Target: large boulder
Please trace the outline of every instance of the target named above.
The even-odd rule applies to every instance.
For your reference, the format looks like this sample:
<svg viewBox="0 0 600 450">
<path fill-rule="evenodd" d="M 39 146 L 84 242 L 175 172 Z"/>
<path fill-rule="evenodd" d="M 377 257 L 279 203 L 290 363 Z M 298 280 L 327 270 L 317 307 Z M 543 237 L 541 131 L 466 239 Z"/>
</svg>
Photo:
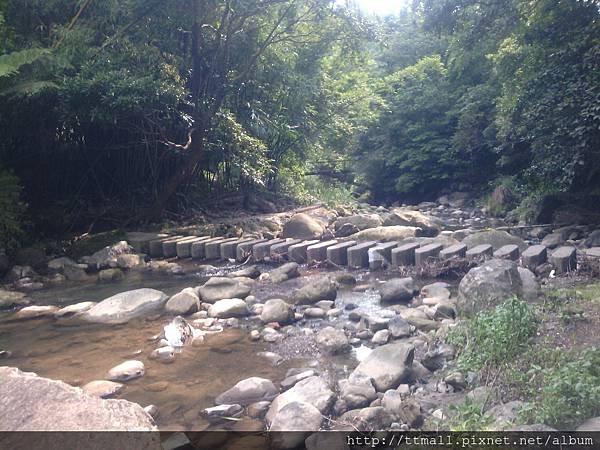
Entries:
<svg viewBox="0 0 600 450">
<path fill-rule="evenodd" d="M 389 389 L 395 389 L 398 385 L 407 380 L 410 375 L 412 364 L 414 357 L 414 346 L 403 343 L 391 343 L 376 348 L 357 366 L 349 377 L 349 381 L 352 383 L 354 379 L 358 379 L 364 377 L 371 378 L 374 386 L 378 392 L 384 392 Z"/>
<path fill-rule="evenodd" d="M 212 303 L 222 299 L 239 298 L 245 298 L 251 293 L 251 283 L 243 278 L 211 277 L 205 284 L 197 289 L 198 294 L 203 302 Z"/>
<path fill-rule="evenodd" d="M 460 282 L 458 292 L 457 307 L 462 313 L 469 314 L 474 314 L 478 312 L 492 308 L 496 306 L 512 296 L 523 296 L 523 283 L 516 263 L 509 260 L 492 259 L 487 261 L 479 267 L 471 269 Z"/>
<path fill-rule="evenodd" d="M 280 410 L 289 403 L 296 402 L 311 404 L 321 412 L 321 414 L 326 414 L 334 402 L 335 396 L 324 379 L 317 376 L 312 376 L 300 381 L 287 391 L 277 396 L 273 401 L 266 415 L 266 420 L 270 425 Z"/>
<path fill-rule="evenodd" d="M 200 301 L 195 289 L 191 288 L 186 288 L 171 297 L 166 303 L 165 308 L 167 312 L 177 315 L 183 315 L 195 313 L 200 309 Z"/>
<path fill-rule="evenodd" d="M 368 431 L 383 430 L 389 427 L 394 420 L 391 414 L 384 408 L 380 406 L 376 406 L 348 411 L 345 413 L 338 419 L 341 424 L 345 425 L 349 425 L 353 428 L 360 431 Z"/>
<path fill-rule="evenodd" d="M 299 289 L 294 293 L 293 298 L 295 304 L 304 305 L 314 304 L 322 300 L 335 300 L 337 293 L 337 284 L 331 279 L 327 277 L 323 277 Z"/>
<path fill-rule="evenodd" d="M 134 249 L 125 241 L 121 241 L 111 246 L 108 246 L 100 250 L 89 256 L 82 258 L 82 262 L 93 268 L 98 270 L 113 267 L 111 268 L 117 267 L 117 257 L 122 254 L 134 253 Z"/>
<path fill-rule="evenodd" d="M 502 230 L 490 230 L 488 231 L 484 231 L 472 234 L 464 238 L 462 241 L 469 249 L 479 245 L 488 244 L 492 246 L 494 250 L 496 250 L 506 245 L 517 245 L 521 252 L 527 248 L 527 244 L 520 238 L 512 235 Z"/>
<path fill-rule="evenodd" d="M 304 213 L 298 213 L 291 217 L 289 221 L 284 224 L 283 229 L 283 237 L 288 238 L 307 239 L 307 240 L 321 237 L 325 229 L 322 223 L 316 219 Z"/>
<path fill-rule="evenodd" d="M 271 299 L 266 301 L 262 309 L 260 316 L 261 322 L 266 323 L 277 322 L 281 324 L 285 324 L 293 322 L 295 316 L 294 311 L 291 305 L 281 299 Z"/>
<path fill-rule="evenodd" d="M 412 278 L 408 277 L 409 278 L 403 278 L 393 279 L 385 282 L 378 287 L 378 290 L 381 296 L 381 301 L 385 303 L 402 302 L 409 302 L 414 296 L 418 294 L 418 290 Z"/>
<path fill-rule="evenodd" d="M 140 405 L 124 400 L 104 400 L 95 395 L 88 395 L 82 389 L 71 386 L 63 382 L 40 377 L 33 373 L 23 372 L 16 368 L 8 367 L 0 367 L 0 383 L 2 394 L 0 398 L 0 408 L 2 415 L 0 422 L 0 431 L 158 431 L 153 420 Z"/>
<path fill-rule="evenodd" d="M 421 228 L 409 226 L 382 226 L 363 230 L 350 236 L 351 240 L 364 240 L 387 241 L 399 241 L 408 238 L 421 236 L 422 232 Z"/>
<path fill-rule="evenodd" d="M 375 214 L 360 214 L 358 215 L 353 215 L 349 216 L 341 217 L 335 221 L 333 225 L 335 230 L 337 231 L 346 225 L 350 225 L 357 228 L 359 230 L 363 230 L 376 227 L 379 227 L 383 225 L 383 220 L 379 215 Z"/>
<path fill-rule="evenodd" d="M 377 398 L 377 393 L 370 377 L 355 375 L 352 380 L 342 380 L 339 382 L 340 394 L 340 399 L 344 401 L 346 405 L 349 409 L 355 409 L 368 406 L 371 402 Z"/>
<path fill-rule="evenodd" d="M 125 323 L 133 319 L 158 312 L 162 310 L 169 297 L 164 293 L 155 289 L 143 288 L 117 294 L 100 302 L 85 312 L 80 317 L 84 320 L 90 322 L 113 324 L 118 324 Z"/>
<path fill-rule="evenodd" d="M 290 402 L 281 408 L 277 413 L 273 419 L 269 430 L 272 434 L 272 448 L 279 449 L 293 449 L 298 447 L 310 433 L 319 430 L 323 419 L 321 412 L 311 404 L 300 402 Z"/>
<path fill-rule="evenodd" d="M 238 404 L 244 406 L 263 401 L 269 401 L 273 399 L 278 395 L 279 391 L 275 385 L 270 380 L 258 377 L 252 377 L 240 381 L 228 390 L 216 397 L 215 402 L 216 405 L 229 404 Z"/>
<path fill-rule="evenodd" d="M 236 298 L 226 299 L 217 301 L 209 308 L 208 313 L 209 317 L 226 319 L 224 318 L 243 317 L 250 314 L 247 304 L 244 300 Z"/>
<path fill-rule="evenodd" d="M 349 352 L 351 348 L 348 339 L 343 330 L 330 327 L 326 327 L 319 331 L 316 336 L 316 340 L 320 350 L 324 353 L 333 355 L 334 354 Z"/>
<path fill-rule="evenodd" d="M 441 221 L 438 219 L 415 210 L 404 208 L 392 208 L 390 214 L 385 219 L 383 225 L 386 226 L 409 226 L 421 228 L 424 236 L 436 236 L 441 231 Z"/>
</svg>

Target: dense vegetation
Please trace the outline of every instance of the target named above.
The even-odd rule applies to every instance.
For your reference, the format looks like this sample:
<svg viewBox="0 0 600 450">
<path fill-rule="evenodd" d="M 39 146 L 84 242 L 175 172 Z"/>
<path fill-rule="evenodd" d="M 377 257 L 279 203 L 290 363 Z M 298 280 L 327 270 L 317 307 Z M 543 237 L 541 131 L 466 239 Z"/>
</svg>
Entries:
<svg viewBox="0 0 600 450">
<path fill-rule="evenodd" d="M 182 211 L 226 192 L 274 191 L 308 201 L 316 195 L 344 199 L 349 189 L 377 203 L 429 199 L 448 189 L 488 191 L 500 183 L 516 195 L 561 191 L 598 192 L 600 181 L 600 13 L 594 0 L 417 0 L 399 16 L 383 19 L 367 18 L 330 0 L 129 0 L 125 1 L 1 0 L 0 5 L 0 173 L 7 198 L 16 198 L 21 188 L 34 222 L 41 231 L 62 230 L 103 220 L 158 219 L 165 210 Z M 2 230 L 14 227 L 22 208 L 14 207 L 0 214 Z"/>
</svg>

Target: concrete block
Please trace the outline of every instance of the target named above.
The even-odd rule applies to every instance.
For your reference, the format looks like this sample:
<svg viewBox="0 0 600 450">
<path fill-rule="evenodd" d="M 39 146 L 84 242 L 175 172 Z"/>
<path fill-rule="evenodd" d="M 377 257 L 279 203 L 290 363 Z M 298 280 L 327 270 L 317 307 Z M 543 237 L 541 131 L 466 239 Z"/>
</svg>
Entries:
<svg viewBox="0 0 600 450">
<path fill-rule="evenodd" d="M 192 237 L 189 239 L 184 239 L 177 242 L 176 247 L 176 254 L 178 258 L 191 258 L 191 247 L 194 242 L 198 242 L 204 240 L 210 239 L 209 235 L 202 237 Z"/>
<path fill-rule="evenodd" d="M 546 262 L 547 260 L 547 248 L 542 245 L 534 245 L 529 247 L 523 252 L 521 256 L 522 260 L 522 265 L 534 272 L 536 267 Z"/>
<path fill-rule="evenodd" d="M 482 244 L 471 248 L 467 251 L 465 255 L 468 260 L 480 259 L 484 259 L 493 255 L 493 249 L 492 245 L 488 244 Z"/>
<path fill-rule="evenodd" d="M 368 250 L 368 254 L 369 268 L 372 270 L 380 269 L 385 265 L 391 264 L 391 254 L 392 250 L 398 246 L 398 242 L 385 242 L 376 245 Z"/>
<path fill-rule="evenodd" d="M 270 255 L 270 251 L 271 247 L 277 244 L 284 242 L 286 240 L 278 238 L 279 239 L 274 239 L 261 243 L 257 244 L 252 247 L 252 253 L 254 261 L 262 261 Z"/>
<path fill-rule="evenodd" d="M 223 240 L 219 237 L 216 237 L 205 240 L 193 242 L 191 248 L 191 255 L 193 259 L 205 259 L 206 257 L 205 248 L 207 244 L 214 241 Z"/>
<path fill-rule="evenodd" d="M 366 241 L 349 248 L 347 252 L 348 263 L 348 267 L 353 268 L 365 268 L 369 266 L 368 253 L 369 249 L 377 245 L 377 242 L 373 241 Z"/>
<path fill-rule="evenodd" d="M 327 248 L 327 260 L 333 264 L 340 266 L 347 265 L 348 261 L 347 256 L 347 249 L 356 245 L 356 241 L 346 241 L 334 245 Z"/>
<path fill-rule="evenodd" d="M 467 246 L 463 244 L 457 244 L 449 247 L 445 248 L 440 251 L 439 256 L 441 260 L 446 260 L 454 258 L 462 258 L 466 256 Z"/>
<path fill-rule="evenodd" d="M 415 252 L 421 245 L 417 243 L 410 243 L 408 244 L 401 245 L 391 250 L 392 266 L 396 267 L 401 266 L 409 266 L 415 264 Z"/>
<path fill-rule="evenodd" d="M 332 246 L 339 242 L 336 240 L 327 240 L 307 247 L 307 263 L 310 264 L 317 262 L 321 262 L 327 260 L 327 249 Z"/>
<path fill-rule="evenodd" d="M 442 249 L 444 245 L 436 243 L 432 243 L 416 249 L 415 252 L 415 265 L 418 266 L 422 265 L 431 258 L 436 258 L 439 254 Z"/>
<path fill-rule="evenodd" d="M 237 239 L 233 241 L 227 242 L 222 243 L 220 247 L 220 256 L 222 260 L 237 259 L 237 248 L 240 244 L 253 240 L 250 238 L 240 238 L 242 239 Z"/>
<path fill-rule="evenodd" d="M 252 246 L 262 243 L 267 242 L 267 239 L 254 239 L 249 241 L 241 243 L 237 246 L 236 251 L 236 257 L 237 261 L 243 261 L 247 259 L 252 253 Z"/>
<path fill-rule="evenodd" d="M 555 268 L 557 273 L 565 273 L 573 271 L 577 269 L 577 263 L 576 248 L 568 246 L 563 246 L 558 248 L 551 254 L 550 258 L 550 262 Z"/>
<path fill-rule="evenodd" d="M 319 240 L 307 240 L 309 241 L 304 241 L 300 243 L 290 246 L 288 250 L 288 259 L 299 264 L 303 264 L 307 262 L 307 248 L 312 245 L 314 245 L 320 242 Z"/>
<path fill-rule="evenodd" d="M 271 258 L 278 259 L 283 258 L 287 258 L 290 246 L 301 243 L 303 241 L 300 239 L 287 239 L 283 242 L 278 244 L 273 245 L 270 249 L 270 254 Z"/>
<path fill-rule="evenodd" d="M 511 261 L 516 261 L 519 259 L 520 255 L 519 247 L 516 245 L 510 244 L 501 247 L 493 253 L 494 258 L 513 260 Z"/>
</svg>

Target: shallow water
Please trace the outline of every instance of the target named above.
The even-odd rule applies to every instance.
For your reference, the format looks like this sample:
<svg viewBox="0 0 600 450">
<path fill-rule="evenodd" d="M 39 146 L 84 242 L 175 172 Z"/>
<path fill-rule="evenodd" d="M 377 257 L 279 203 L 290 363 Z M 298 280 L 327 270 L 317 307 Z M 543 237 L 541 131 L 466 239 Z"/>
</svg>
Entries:
<svg viewBox="0 0 600 450">
<path fill-rule="evenodd" d="M 13 356 L 0 362 L 41 376 L 64 381 L 75 386 L 81 386 L 93 380 L 104 379 L 109 369 L 128 359 L 139 359 L 146 365 L 146 373 L 143 377 L 123 383 L 125 387 L 117 397 L 136 402 L 143 406 L 153 404 L 158 407 L 157 425 L 163 430 L 204 430 L 208 424 L 199 415 L 200 410 L 214 405 L 214 398 L 241 380 L 253 376 L 268 378 L 277 383 L 284 379 L 287 369 L 317 364 L 319 370 L 335 378 L 346 376 L 358 362 L 350 355 L 322 358 L 310 351 L 285 353 L 285 346 L 308 347 L 299 328 L 303 326 L 317 330 L 328 325 L 327 321 L 308 321 L 294 326 L 298 332 L 293 339 L 286 339 L 283 345 L 250 341 L 247 320 L 242 321 L 243 328 L 230 328 L 221 333 L 207 336 L 203 345 L 184 347 L 173 363 L 165 364 L 148 358 L 157 343 L 150 338 L 157 335 L 171 318 L 167 316 L 133 321 L 120 325 L 89 324 L 73 319 L 37 319 L 25 321 L 10 321 L 10 313 L 2 313 L 0 317 L 0 349 L 10 350 Z M 98 301 L 120 292 L 145 287 L 159 289 L 170 295 L 186 287 L 199 285 L 206 279 L 207 273 L 200 274 L 191 266 L 186 268 L 187 275 L 178 277 L 145 272 L 130 272 L 123 281 L 112 284 L 66 284 L 30 294 L 36 304 L 52 304 L 62 306 L 83 301 Z M 260 300 L 277 297 L 286 298 L 296 289 L 310 282 L 315 276 L 334 275 L 342 272 L 323 269 L 303 270 L 303 276 L 280 284 L 258 283 L 252 293 Z M 356 303 L 362 311 L 374 312 L 381 308 L 378 294 L 370 290 L 354 291 L 352 287 L 343 287 L 338 293 L 335 307 L 342 308 L 348 302 Z M 359 285 L 373 284 L 399 275 L 389 272 L 376 272 L 361 271 L 353 273 Z M 274 366 L 264 357 L 256 356 L 260 351 L 279 351 L 285 359 L 280 365 Z M 335 320 L 331 325 L 341 324 L 347 315 L 346 311 L 343 316 Z M 224 266 L 210 275 L 221 274 L 230 270 Z"/>
</svg>

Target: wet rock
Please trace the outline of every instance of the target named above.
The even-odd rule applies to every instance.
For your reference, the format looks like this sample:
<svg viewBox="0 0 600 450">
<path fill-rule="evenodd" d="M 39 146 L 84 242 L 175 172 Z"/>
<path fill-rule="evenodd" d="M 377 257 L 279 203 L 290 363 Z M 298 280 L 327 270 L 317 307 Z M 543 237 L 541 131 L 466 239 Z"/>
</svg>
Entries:
<svg viewBox="0 0 600 450">
<path fill-rule="evenodd" d="M 280 283 L 287 280 L 298 277 L 300 276 L 299 269 L 299 265 L 295 262 L 289 262 L 269 272 L 269 278 L 272 283 Z"/>
<path fill-rule="evenodd" d="M 54 313 L 54 316 L 58 318 L 63 317 L 75 315 L 82 313 L 90 309 L 98 303 L 89 301 L 87 302 L 82 302 L 67 306 L 60 309 Z"/>
<path fill-rule="evenodd" d="M 112 268 L 117 267 L 117 256 L 124 254 L 134 253 L 134 249 L 125 241 L 121 241 L 111 246 L 108 246 L 90 256 L 82 258 L 82 261 L 89 265 L 89 266 L 99 270 L 107 268 Z"/>
<path fill-rule="evenodd" d="M 43 317 L 52 316 L 60 309 L 55 306 L 51 306 L 28 306 L 22 309 L 15 313 L 14 318 L 23 320 L 26 319 L 31 319 Z"/>
<path fill-rule="evenodd" d="M 372 378 L 375 388 L 380 392 L 395 388 L 401 383 L 407 380 L 409 376 L 414 357 L 414 346 L 402 343 L 391 343 L 376 348 L 356 367 L 349 378 L 351 381 L 359 376 L 364 376 Z"/>
<path fill-rule="evenodd" d="M 49 270 L 58 272 L 62 272 L 66 266 L 75 266 L 78 264 L 70 258 L 66 257 L 59 257 L 48 262 L 47 266 Z"/>
<path fill-rule="evenodd" d="M 389 330 L 378 330 L 373 336 L 371 340 L 372 343 L 376 345 L 382 345 L 387 343 L 389 339 L 390 334 Z"/>
<path fill-rule="evenodd" d="M 159 415 L 159 411 L 157 406 L 151 404 L 143 408 L 144 411 L 150 416 L 154 419 L 156 419 Z"/>
<path fill-rule="evenodd" d="M 351 348 L 346 335 L 343 330 L 338 329 L 331 327 L 327 327 L 322 329 L 317 333 L 316 338 L 317 344 L 321 352 L 328 354 L 337 354 L 349 352 Z"/>
<path fill-rule="evenodd" d="M 171 297 L 167 302 L 164 309 L 169 313 L 179 315 L 184 315 L 196 313 L 200 308 L 200 301 L 195 289 L 191 288 L 186 288 Z"/>
<path fill-rule="evenodd" d="M 252 377 L 240 381 L 228 390 L 216 397 L 215 402 L 216 405 L 231 404 L 237 404 L 245 406 L 258 402 L 266 401 L 270 401 L 278 395 L 279 391 L 273 383 L 268 379 L 257 377 Z"/>
<path fill-rule="evenodd" d="M 309 240 L 316 238 L 320 238 L 325 230 L 325 228 L 321 222 L 314 218 L 304 213 L 298 213 L 291 217 L 283 226 L 283 237 L 288 238 L 293 238 Z"/>
<path fill-rule="evenodd" d="M 260 316 L 261 321 L 264 323 L 277 322 L 283 324 L 293 323 L 294 319 L 294 312 L 292 306 L 283 300 L 281 299 L 271 299 L 266 301 L 262 309 Z"/>
<path fill-rule="evenodd" d="M 252 341 L 256 341 L 260 339 L 260 332 L 257 330 L 252 330 L 250 333 L 250 338 Z"/>
<path fill-rule="evenodd" d="M 342 315 L 342 310 L 337 308 L 332 308 L 334 309 L 331 309 L 326 312 L 326 316 L 331 319 Z"/>
<path fill-rule="evenodd" d="M 168 363 L 172 363 L 175 359 L 175 349 L 170 346 L 165 346 L 154 350 L 150 355 L 150 359 L 156 360 L 160 362 L 168 364 Z"/>
<path fill-rule="evenodd" d="M 367 329 L 373 333 L 382 330 L 386 329 L 389 325 L 391 318 L 383 317 L 373 314 L 361 314 L 360 317 L 359 329 Z"/>
<path fill-rule="evenodd" d="M 133 319 L 160 312 L 163 308 L 168 298 L 168 296 L 162 292 L 154 289 L 143 288 L 117 294 L 102 301 L 91 308 L 82 314 L 81 318 L 89 322 L 116 324 L 125 323 Z"/>
<path fill-rule="evenodd" d="M 286 390 L 292 387 L 300 381 L 309 377 L 317 375 L 315 371 L 311 369 L 292 375 L 286 376 L 286 378 L 280 383 L 282 390 Z"/>
<path fill-rule="evenodd" d="M 474 314 L 478 312 L 492 308 L 509 298 L 513 296 L 522 296 L 523 292 L 523 286 L 516 262 L 508 260 L 490 259 L 481 266 L 471 269 L 461 281 L 459 285 L 457 304 L 459 311 L 466 314 Z"/>
<path fill-rule="evenodd" d="M 414 296 L 418 294 L 418 290 L 416 287 L 412 278 L 402 278 L 398 279 L 394 279 L 387 281 L 377 288 L 381 296 L 381 301 L 385 303 L 402 302 L 409 302 Z"/>
<path fill-rule="evenodd" d="M 13 291 L 8 291 L 0 288 L 0 309 L 6 309 L 17 306 L 25 306 L 30 305 L 31 301 L 24 293 Z"/>
<path fill-rule="evenodd" d="M 140 361 L 136 360 L 128 360 L 110 369 L 107 374 L 107 379 L 111 381 L 126 381 L 140 377 L 145 374 L 145 368 L 144 364 Z"/>
<path fill-rule="evenodd" d="M 502 230 L 491 230 L 472 234 L 463 239 L 462 243 L 466 245 L 469 249 L 480 245 L 488 244 L 492 246 L 494 251 L 506 245 L 517 245 L 521 252 L 527 248 L 527 244 L 521 239 Z"/>
<path fill-rule="evenodd" d="M 342 380 L 339 382 L 340 392 L 340 399 L 344 401 L 347 409 L 355 409 L 368 406 L 371 402 L 377 398 L 377 393 L 370 378 L 358 375 L 349 380 Z"/>
<path fill-rule="evenodd" d="M 231 272 L 226 276 L 235 278 L 240 277 L 254 279 L 258 278 L 261 274 L 260 269 L 256 265 L 252 265 L 233 272 Z"/>
<path fill-rule="evenodd" d="M 311 305 L 316 303 L 321 300 L 335 300 L 337 293 L 337 285 L 334 281 L 327 277 L 323 277 L 297 290 L 293 295 L 294 303 L 300 305 Z"/>
<path fill-rule="evenodd" d="M 286 405 L 293 402 L 307 403 L 317 408 L 321 414 L 326 414 L 331 407 L 335 399 L 335 395 L 330 389 L 327 383 L 321 377 L 313 376 L 300 381 L 290 389 L 277 396 L 273 401 L 266 416 L 267 423 L 271 423 L 279 411 Z"/>
<path fill-rule="evenodd" d="M 343 414 L 338 420 L 343 424 L 347 424 L 361 431 L 380 430 L 388 428 L 393 421 L 392 416 L 382 406 L 378 406 L 374 407 L 369 407 L 355 410 L 351 410 Z"/>
<path fill-rule="evenodd" d="M 124 400 L 105 400 L 85 394 L 80 388 L 73 387 L 63 382 L 40 377 L 33 373 L 27 373 L 11 367 L 0 367 L 0 384 L 2 388 L 2 395 L 0 399 L 0 409 L 3 413 L 3 420 L 0 428 L 4 431 L 135 431 L 158 431 L 151 417 L 137 404 Z M 111 436 L 111 443 L 118 448 L 131 448 L 133 442 L 125 442 L 121 440 L 127 438 Z M 159 448 L 159 444 L 150 446 L 150 442 L 137 436 L 135 442 L 145 448 Z M 85 436 L 74 448 L 89 448 L 89 436 Z M 102 446 L 93 446 L 98 449 Z"/>
<path fill-rule="evenodd" d="M 245 279 L 241 278 L 212 277 L 202 286 L 197 289 L 199 295 L 203 302 L 214 303 L 218 300 L 236 298 L 246 298 L 250 293 L 252 284 Z"/>
<path fill-rule="evenodd" d="M 288 403 L 280 408 L 277 413 L 272 419 L 270 428 L 270 432 L 275 432 L 272 436 L 272 448 L 279 449 L 293 449 L 299 446 L 310 433 L 319 430 L 323 419 L 320 411 L 314 406 L 308 403 L 294 401 Z M 285 433 L 276 433 L 279 431 L 285 431 Z"/>
<path fill-rule="evenodd" d="M 209 317 L 220 318 L 243 317 L 249 315 L 250 313 L 246 303 L 242 300 L 238 298 L 232 298 L 230 299 L 225 299 L 217 301 L 209 308 L 208 313 Z"/>
<path fill-rule="evenodd" d="M 240 417 L 245 409 L 241 405 L 237 404 L 231 404 L 227 405 L 223 404 L 214 407 L 206 408 L 200 412 L 201 416 L 211 423 L 217 423 L 221 422 L 227 418 L 233 418 Z"/>
<path fill-rule="evenodd" d="M 335 302 L 330 300 L 323 300 L 318 302 L 314 305 L 317 307 L 327 311 L 333 307 Z"/>
<path fill-rule="evenodd" d="M 102 398 L 108 398 L 116 395 L 121 392 L 124 386 L 122 384 L 110 381 L 104 380 L 94 380 L 81 387 L 86 393 L 90 395 L 95 396 Z"/>
</svg>

